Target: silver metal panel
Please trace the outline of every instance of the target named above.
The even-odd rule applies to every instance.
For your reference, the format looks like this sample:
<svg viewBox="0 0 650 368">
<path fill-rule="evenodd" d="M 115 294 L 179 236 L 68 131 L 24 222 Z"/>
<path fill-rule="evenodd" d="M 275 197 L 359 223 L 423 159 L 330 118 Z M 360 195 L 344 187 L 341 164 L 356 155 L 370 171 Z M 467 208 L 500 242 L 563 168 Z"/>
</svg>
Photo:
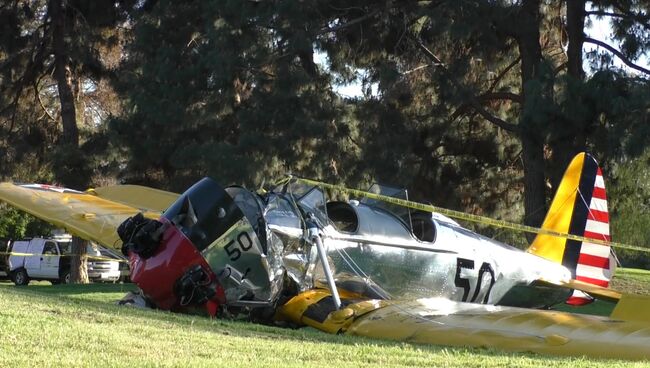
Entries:
<svg viewBox="0 0 650 368">
<path fill-rule="evenodd" d="M 434 242 L 417 240 L 401 219 L 387 211 L 354 201 L 350 205 L 358 217 L 357 231 L 353 233 L 340 232 L 332 225 L 325 223 L 320 230 L 330 267 L 339 286 L 351 288 L 368 296 L 403 299 L 428 297 L 443 297 L 451 300 L 495 304 L 515 285 L 525 285 L 542 277 L 568 280 L 571 276 L 567 269 L 559 265 L 499 242 L 486 238 L 461 227 L 447 218 L 432 215 L 430 220 L 435 232 Z M 257 234 L 266 234 L 266 253 L 262 248 L 250 223 L 245 219 L 203 252 L 214 271 L 220 274 L 229 304 L 273 305 L 283 288 L 284 274 L 301 292 L 325 281 L 323 268 L 319 261 L 315 246 L 307 239 L 303 214 L 322 209 L 319 191 L 306 191 L 309 201 L 301 211 L 297 207 L 303 205 L 289 194 L 271 193 L 266 196 L 262 211 L 264 221 L 260 222 Z M 253 251 L 234 257 L 227 244 L 238 239 L 243 232 L 253 240 Z M 256 210 L 249 198 L 235 196 L 236 201 L 245 199 L 248 215 Z M 314 213 L 320 221 L 327 220 L 326 213 Z"/>
</svg>

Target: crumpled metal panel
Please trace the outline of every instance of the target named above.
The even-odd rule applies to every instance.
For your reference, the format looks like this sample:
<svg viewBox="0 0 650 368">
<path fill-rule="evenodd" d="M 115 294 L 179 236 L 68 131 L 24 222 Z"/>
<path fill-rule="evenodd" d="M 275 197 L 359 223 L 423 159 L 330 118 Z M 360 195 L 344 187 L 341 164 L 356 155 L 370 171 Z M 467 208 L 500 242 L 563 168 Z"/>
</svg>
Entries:
<svg viewBox="0 0 650 368">
<path fill-rule="evenodd" d="M 299 211 L 287 197 L 270 193 L 265 197 L 263 202 L 251 192 L 234 188 L 226 188 L 235 203 L 246 216 L 203 251 L 204 256 L 212 268 L 216 272 L 223 287 L 229 305 L 258 307 L 263 306 L 273 306 L 283 290 L 285 272 L 289 279 L 297 285 L 297 290 L 302 291 L 312 288 L 310 266 L 316 261 L 311 245 L 304 240 L 302 222 Z"/>
<path fill-rule="evenodd" d="M 201 253 L 217 276 L 220 283 L 224 289 L 227 303 L 233 305 L 249 302 L 260 302 L 270 304 L 276 295 L 272 289 L 273 274 L 269 272 L 270 268 L 260 242 L 250 224 L 246 218 L 242 218 L 207 247 Z"/>
<path fill-rule="evenodd" d="M 295 203 L 291 201 L 291 197 L 272 193 L 267 196 L 264 218 L 272 236 L 273 250 L 281 257 L 280 265 L 288 277 L 295 285 L 298 291 L 302 291 L 313 288 L 312 275 L 317 259 L 316 249 L 306 239 L 303 220 Z"/>
</svg>

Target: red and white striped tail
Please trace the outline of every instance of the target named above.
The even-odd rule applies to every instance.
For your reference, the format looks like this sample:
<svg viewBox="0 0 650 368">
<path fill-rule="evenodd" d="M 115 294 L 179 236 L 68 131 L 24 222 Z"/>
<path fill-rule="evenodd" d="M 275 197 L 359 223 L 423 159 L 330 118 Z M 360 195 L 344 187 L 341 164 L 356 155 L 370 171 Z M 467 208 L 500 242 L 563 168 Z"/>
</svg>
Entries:
<svg viewBox="0 0 650 368">
<path fill-rule="evenodd" d="M 585 282 L 602 287 L 608 287 L 611 279 L 614 273 L 615 261 L 610 255 L 610 246 L 586 242 L 582 242 L 576 268 L 576 280 Z M 601 169 L 598 168 L 593 190 L 588 208 L 588 215 L 583 236 L 587 238 L 607 241 L 611 240 L 610 235 L 609 219 L 605 186 Z M 582 305 L 592 302 L 593 298 L 576 289 L 566 303 L 572 305 Z M 581 193 L 577 193 L 584 199 Z"/>
</svg>

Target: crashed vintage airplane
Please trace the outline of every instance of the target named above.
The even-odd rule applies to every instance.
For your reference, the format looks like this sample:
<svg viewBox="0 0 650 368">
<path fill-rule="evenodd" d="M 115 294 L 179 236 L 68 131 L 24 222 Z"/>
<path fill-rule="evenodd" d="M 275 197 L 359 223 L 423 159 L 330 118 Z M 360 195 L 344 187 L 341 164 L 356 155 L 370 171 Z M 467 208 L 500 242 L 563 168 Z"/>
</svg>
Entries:
<svg viewBox="0 0 650 368">
<path fill-rule="evenodd" d="M 615 267 L 610 251 L 607 203 L 602 173 L 592 156 L 583 153 L 574 158 L 567 170 L 539 234 L 526 252 L 474 233 L 445 215 L 417 210 L 428 207 L 399 199 L 384 187 L 374 191 L 357 200 L 327 202 L 323 184 L 293 177 L 266 193 L 255 193 L 238 186 L 223 187 L 206 177 L 180 195 L 137 186 L 106 187 L 82 192 L 50 187 L 0 184 L 0 199 L 88 239 L 121 249 L 129 256 L 132 281 L 138 285 L 147 301 L 157 308 L 181 312 L 200 309 L 215 317 L 245 314 L 258 321 L 312 326 L 323 331 L 424 343 L 459 346 L 486 346 L 511 351 L 528 351 L 560 355 L 585 355 L 610 358 L 650 359 L 650 318 L 642 312 L 650 302 L 643 296 L 621 295 L 607 288 Z M 544 309 L 561 302 L 580 306 L 595 297 L 618 302 L 611 317 L 586 316 Z"/>
</svg>

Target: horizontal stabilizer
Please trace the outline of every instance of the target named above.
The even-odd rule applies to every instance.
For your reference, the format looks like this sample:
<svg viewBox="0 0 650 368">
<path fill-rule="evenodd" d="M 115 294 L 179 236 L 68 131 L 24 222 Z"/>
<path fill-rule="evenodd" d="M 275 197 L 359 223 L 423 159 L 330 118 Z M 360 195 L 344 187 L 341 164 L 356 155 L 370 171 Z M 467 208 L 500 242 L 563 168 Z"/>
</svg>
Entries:
<svg viewBox="0 0 650 368">
<path fill-rule="evenodd" d="M 602 287 L 578 280 L 573 279 L 569 281 L 561 281 L 537 280 L 543 284 L 581 291 L 589 295 L 594 298 L 614 302 L 618 302 L 621 298 L 623 294 L 617 291 L 608 288 Z"/>
<path fill-rule="evenodd" d="M 628 294 L 624 294 L 617 304 L 610 317 L 617 320 L 632 321 L 650 323 L 650 304 L 650 296 Z"/>
</svg>

